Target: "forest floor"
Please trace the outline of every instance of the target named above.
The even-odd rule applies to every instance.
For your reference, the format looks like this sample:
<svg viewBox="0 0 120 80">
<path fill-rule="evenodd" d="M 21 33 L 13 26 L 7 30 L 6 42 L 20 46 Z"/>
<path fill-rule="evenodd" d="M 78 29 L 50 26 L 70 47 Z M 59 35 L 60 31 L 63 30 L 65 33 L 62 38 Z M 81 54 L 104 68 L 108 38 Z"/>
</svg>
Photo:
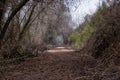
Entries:
<svg viewBox="0 0 120 80">
<path fill-rule="evenodd" d="M 16 61 L 6 65 L 5 63 L 3 66 L 3 70 L 0 74 L 0 80 L 98 80 L 98 76 L 96 79 L 96 75 L 94 75 L 95 70 L 94 68 L 97 64 L 96 65 L 96 60 L 92 57 L 86 54 L 83 54 L 79 52 L 75 52 L 71 51 L 73 52 L 54 52 L 48 53 L 50 52 L 41 53 L 36 57 L 26 59 L 23 61 L 19 63 L 16 63 Z M 107 80 L 106 78 L 105 80 Z"/>
</svg>

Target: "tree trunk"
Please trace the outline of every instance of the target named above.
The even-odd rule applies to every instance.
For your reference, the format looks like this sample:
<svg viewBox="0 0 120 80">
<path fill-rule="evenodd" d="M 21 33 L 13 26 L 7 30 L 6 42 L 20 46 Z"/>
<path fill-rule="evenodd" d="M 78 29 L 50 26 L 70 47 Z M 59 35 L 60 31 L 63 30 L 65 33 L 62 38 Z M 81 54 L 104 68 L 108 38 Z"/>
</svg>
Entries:
<svg viewBox="0 0 120 80">
<path fill-rule="evenodd" d="M 6 32 L 10 23 L 10 22 L 17 13 L 29 0 L 23 0 L 12 12 L 11 14 L 6 21 L 6 22 L 3 26 L 3 28 L 0 34 L 0 42 L 4 39 L 5 35 Z"/>
<path fill-rule="evenodd" d="M 33 5 L 32 9 L 28 18 L 24 26 L 23 25 L 23 29 L 20 33 L 19 38 L 20 41 L 23 37 L 23 33 L 24 34 L 29 26 L 28 25 L 34 12 L 34 10 L 36 6 L 37 5 Z"/>
<path fill-rule="evenodd" d="M 4 11 L 5 1 L 7 0 L 0 0 L 0 32 L 2 28 L 2 22 Z"/>
</svg>

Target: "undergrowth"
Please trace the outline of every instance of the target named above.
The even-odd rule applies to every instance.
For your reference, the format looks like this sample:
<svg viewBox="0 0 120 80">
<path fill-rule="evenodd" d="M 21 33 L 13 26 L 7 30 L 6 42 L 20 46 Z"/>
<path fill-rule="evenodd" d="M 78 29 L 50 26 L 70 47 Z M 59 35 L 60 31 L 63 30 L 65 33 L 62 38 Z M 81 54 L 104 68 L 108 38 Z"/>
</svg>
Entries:
<svg viewBox="0 0 120 80">
<path fill-rule="evenodd" d="M 80 31 L 74 31 L 70 36 L 68 39 L 68 41 L 71 41 L 72 42 L 72 46 L 75 48 L 79 47 L 83 47 L 86 43 L 94 31 L 94 27 L 90 26 L 89 27 L 85 27 L 84 29 L 79 32 Z"/>
</svg>

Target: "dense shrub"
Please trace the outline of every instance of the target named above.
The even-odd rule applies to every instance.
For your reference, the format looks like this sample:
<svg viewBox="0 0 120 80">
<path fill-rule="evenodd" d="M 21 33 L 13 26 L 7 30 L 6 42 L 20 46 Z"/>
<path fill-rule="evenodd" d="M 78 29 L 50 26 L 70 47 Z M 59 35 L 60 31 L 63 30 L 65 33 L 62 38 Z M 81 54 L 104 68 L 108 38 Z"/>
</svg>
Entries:
<svg viewBox="0 0 120 80">
<path fill-rule="evenodd" d="M 84 29 L 79 32 L 77 31 L 73 32 L 68 39 L 68 40 L 73 42 L 73 46 L 76 47 L 81 46 L 79 47 L 83 47 L 87 41 L 90 37 L 93 31 L 94 31 L 94 27 L 85 27 Z"/>
<path fill-rule="evenodd" d="M 106 66 L 110 64 L 115 65 L 113 64 L 117 64 L 114 62 L 118 62 L 120 54 L 119 55 L 120 51 L 120 25 L 120 16 L 119 18 L 120 14 L 120 5 L 116 5 L 118 4 L 111 6 L 102 10 L 101 9 L 100 15 L 101 13 L 101 18 L 99 22 L 97 22 L 96 27 L 96 29 L 94 33 L 88 42 L 88 43 L 84 49 L 85 49 L 86 52 L 90 54 L 96 58 L 100 58 L 100 60 L 106 64 L 108 64 L 104 66 Z"/>
</svg>

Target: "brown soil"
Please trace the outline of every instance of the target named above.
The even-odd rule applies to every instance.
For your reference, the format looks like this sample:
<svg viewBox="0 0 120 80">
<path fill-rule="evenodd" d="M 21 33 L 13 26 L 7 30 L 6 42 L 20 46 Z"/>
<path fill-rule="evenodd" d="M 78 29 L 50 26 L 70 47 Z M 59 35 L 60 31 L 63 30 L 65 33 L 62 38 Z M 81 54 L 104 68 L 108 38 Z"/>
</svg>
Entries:
<svg viewBox="0 0 120 80">
<path fill-rule="evenodd" d="M 82 54 L 73 52 L 68 52 L 70 53 L 40 53 L 38 57 L 30 58 L 25 59 L 25 61 L 18 64 L 16 62 L 18 61 L 15 61 L 7 65 L 5 64 L 1 67 L 2 71 L 0 73 L 0 80 L 107 80 L 109 79 L 100 79 L 99 71 L 96 75 L 96 71 L 95 67 L 97 64 L 96 65 L 96 60 L 92 57 L 86 54 Z M 109 80 L 113 80 L 113 79 L 111 79 Z M 114 80 L 117 80 L 115 78 Z"/>
<path fill-rule="evenodd" d="M 89 74 L 85 72 L 85 67 L 83 67 L 87 64 L 85 63 L 88 63 L 89 67 L 93 67 L 95 61 L 93 61 L 95 60 L 91 58 L 93 57 L 89 57 L 89 60 L 87 60 L 88 56 L 86 55 L 80 55 L 77 53 L 56 53 L 58 54 L 54 53 L 43 53 L 45 54 L 40 54 L 39 57 L 38 57 L 27 59 L 23 62 L 22 62 L 19 64 L 13 63 L 8 65 L 3 66 L 3 72 L 1 72 L 0 80 L 79 80 L 77 79 L 80 75 L 83 76 Z"/>
</svg>

